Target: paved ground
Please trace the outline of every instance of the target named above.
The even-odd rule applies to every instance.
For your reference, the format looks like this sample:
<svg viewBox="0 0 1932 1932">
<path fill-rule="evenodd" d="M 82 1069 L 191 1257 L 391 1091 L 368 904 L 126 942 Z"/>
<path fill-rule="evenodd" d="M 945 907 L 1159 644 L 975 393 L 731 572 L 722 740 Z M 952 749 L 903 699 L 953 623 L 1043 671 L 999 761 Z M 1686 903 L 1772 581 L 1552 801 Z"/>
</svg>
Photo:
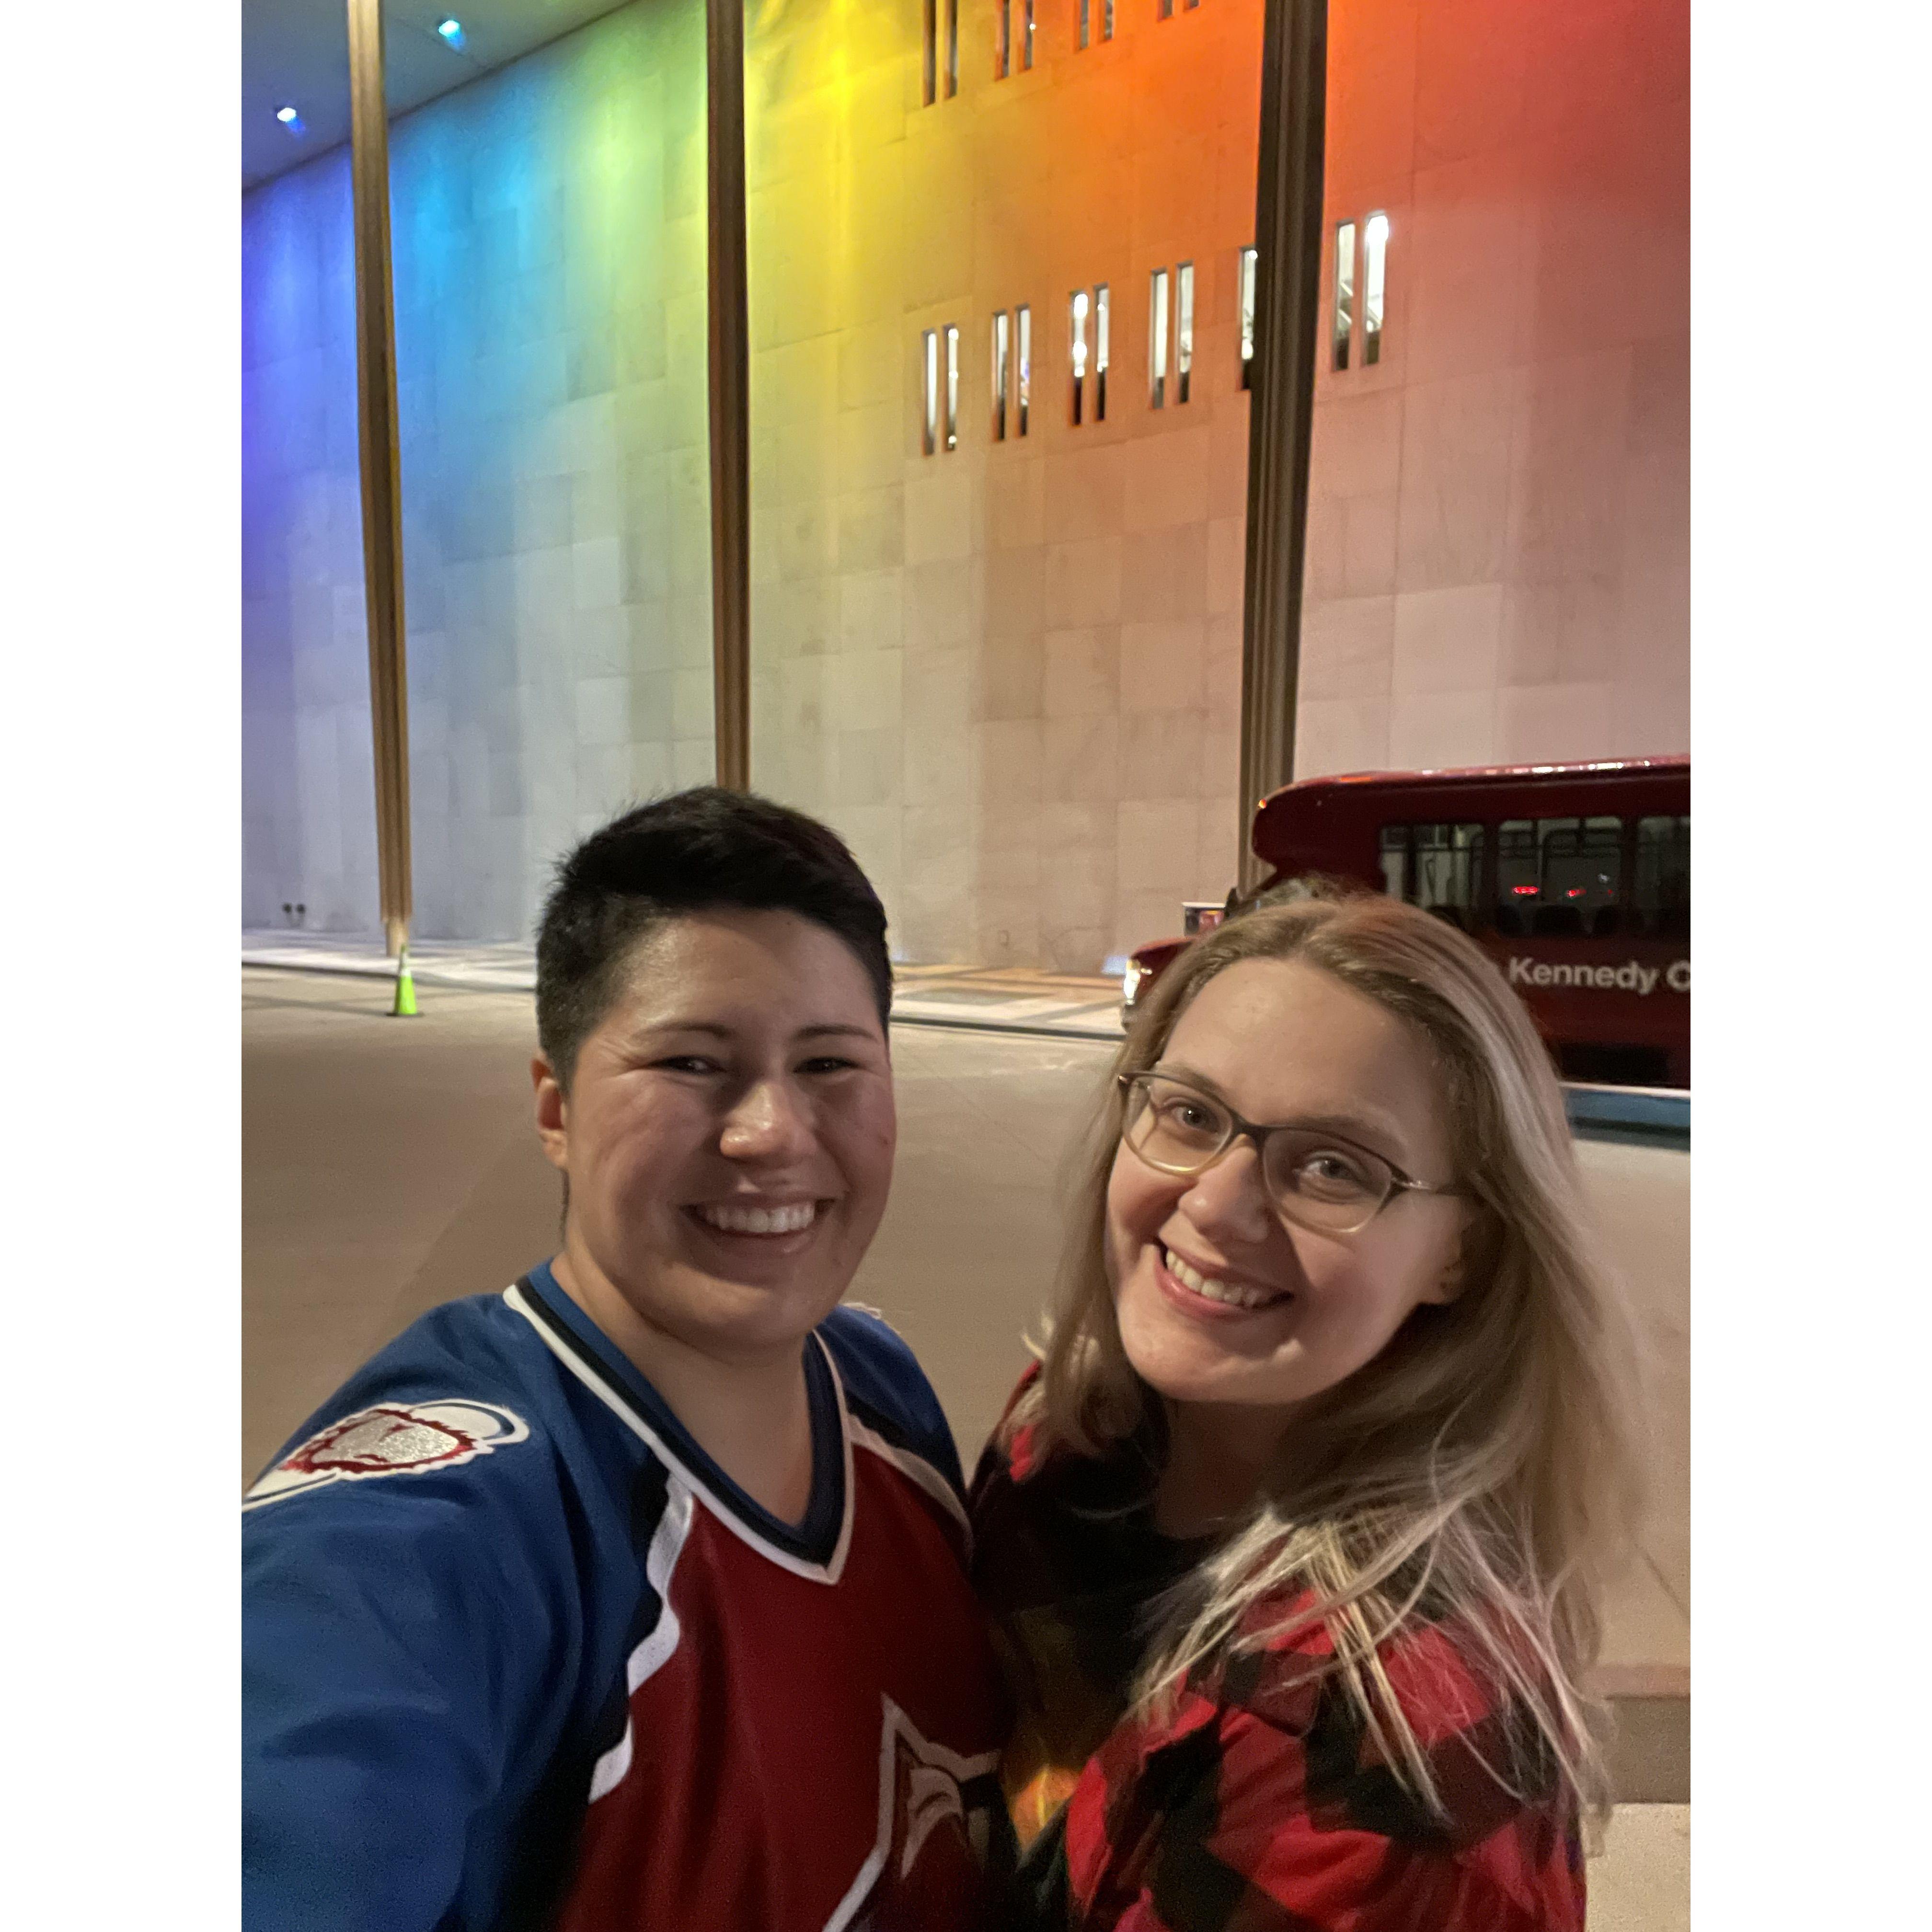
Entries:
<svg viewBox="0 0 1932 1932">
<path fill-rule="evenodd" d="M 527 997 L 424 982 L 416 1021 L 390 1020 L 387 984 L 354 974 L 252 970 L 244 971 L 244 1481 L 358 1362 L 424 1310 L 453 1296 L 499 1288 L 554 1245 L 559 1190 L 530 1126 L 527 1066 L 535 1037 Z M 1108 1058 L 1105 1040 L 895 1024 L 901 1148 L 890 1208 L 853 1295 L 882 1310 L 916 1346 L 941 1396 L 969 1466 L 1024 1360 L 1020 1336 L 1034 1323 L 1054 1271 L 1060 1165 Z M 1688 1156 L 1679 1151 L 1585 1142 L 1581 1153 L 1616 1262 L 1631 1282 L 1652 1340 L 1659 1399 L 1652 1466 L 1657 1497 L 1643 1555 L 1612 1602 L 1605 1657 L 1622 1716 L 1622 1807 L 1607 1858 L 1594 1868 L 1592 1925 L 1599 1932 L 1688 1924 Z M 1006 997 L 978 1002 L 980 1023 L 1012 1024 L 1016 1001 L 1079 1005 L 1070 988 L 1021 975 Z"/>
</svg>

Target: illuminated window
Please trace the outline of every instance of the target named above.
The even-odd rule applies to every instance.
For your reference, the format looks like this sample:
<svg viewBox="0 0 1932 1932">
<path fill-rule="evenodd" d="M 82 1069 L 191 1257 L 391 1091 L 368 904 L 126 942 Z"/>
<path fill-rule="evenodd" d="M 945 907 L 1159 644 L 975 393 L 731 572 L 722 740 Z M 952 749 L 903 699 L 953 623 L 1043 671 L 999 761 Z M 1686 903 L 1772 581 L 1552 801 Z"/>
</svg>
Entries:
<svg viewBox="0 0 1932 1932">
<path fill-rule="evenodd" d="M 1087 324 L 1090 299 L 1085 290 L 1076 291 L 1070 298 L 1070 358 L 1072 374 L 1071 419 L 1073 425 L 1078 426 L 1083 420 L 1083 398 L 1088 358 Z"/>
<path fill-rule="evenodd" d="M 958 328 L 956 326 L 947 326 L 944 331 L 946 368 L 945 448 L 950 452 L 956 448 L 958 440 L 958 411 L 959 379 Z"/>
<path fill-rule="evenodd" d="M 1390 896 L 1403 898 L 1466 931 L 1478 923 L 1484 836 L 1484 826 L 1474 822 L 1384 826 L 1380 837 L 1384 889 Z"/>
<path fill-rule="evenodd" d="M 1240 328 L 1240 387 L 1244 390 L 1252 389 L 1256 337 L 1256 291 L 1258 253 L 1252 246 L 1240 250 L 1238 278 L 1238 306 Z"/>
<path fill-rule="evenodd" d="M 1028 434 L 1030 407 L 1030 306 L 1022 305 L 1016 310 L 1018 391 L 1016 407 L 1016 434 L 1022 438 Z M 1031 0 L 1027 2 L 1030 13 Z"/>
<path fill-rule="evenodd" d="M 995 79 L 1005 79 L 1010 75 L 1012 0 L 999 0 Z"/>
<path fill-rule="evenodd" d="M 1377 212 L 1362 221 L 1360 274 L 1357 267 L 1357 224 L 1353 220 L 1340 224 L 1336 232 L 1334 299 L 1333 314 L 1332 368 L 1338 371 L 1348 370 L 1358 338 L 1361 367 L 1372 366 L 1380 360 L 1384 317 L 1389 220 L 1385 212 Z"/>
<path fill-rule="evenodd" d="M 936 452 L 938 404 L 938 342 L 936 332 L 928 329 L 922 333 L 923 404 L 922 420 L 922 452 L 929 456 Z"/>
<path fill-rule="evenodd" d="M 1168 350 L 1168 275 L 1166 268 L 1153 271 L 1150 279 L 1150 406 L 1158 410 L 1165 405 Z"/>
<path fill-rule="evenodd" d="M 1636 822 L 1630 930 L 1687 940 L 1690 936 L 1690 820 L 1688 816 L 1650 816 L 1640 818 Z"/>
<path fill-rule="evenodd" d="M 996 313 L 992 320 L 992 368 L 993 403 L 992 422 L 994 440 L 1005 440 L 1006 433 L 1007 401 L 1010 383 L 1010 327 L 1008 312 L 1003 310 Z"/>
<path fill-rule="evenodd" d="M 1340 224 L 1336 231 L 1335 251 L 1335 293 L 1333 329 L 1333 368 L 1345 371 L 1349 366 L 1354 307 L 1355 225 L 1352 221 Z"/>
<path fill-rule="evenodd" d="M 1097 285 L 1094 291 L 1095 381 L 1095 421 L 1104 421 L 1106 411 L 1106 380 L 1109 356 L 1108 323 L 1109 319 L 1108 289 L 1106 284 Z"/>
<path fill-rule="evenodd" d="M 1379 361 L 1384 319 L 1387 247 L 1390 224 L 1385 213 L 1378 212 L 1370 215 L 1364 226 L 1363 294 L 1363 362 L 1365 367 Z"/>
<path fill-rule="evenodd" d="M 1622 930 L 1622 825 L 1619 818 L 1608 817 L 1507 821 L 1499 828 L 1496 902 L 1493 917 L 1496 929 L 1507 936 L 1568 936 Z"/>
<path fill-rule="evenodd" d="M 956 96 L 958 80 L 958 0 L 945 0 L 946 30 L 944 92 L 947 98 Z"/>
<path fill-rule="evenodd" d="M 1194 269 L 1192 262 L 1183 262 L 1176 271 L 1176 305 L 1175 358 L 1178 403 L 1185 404 L 1190 398 L 1193 328 Z"/>
<path fill-rule="evenodd" d="M 936 99 L 937 50 L 936 0 L 922 0 L 922 104 L 933 105 Z"/>
<path fill-rule="evenodd" d="M 1021 64 L 1023 70 L 1030 70 L 1033 66 L 1035 28 L 1035 0 L 1023 0 L 1024 11 Z"/>
</svg>

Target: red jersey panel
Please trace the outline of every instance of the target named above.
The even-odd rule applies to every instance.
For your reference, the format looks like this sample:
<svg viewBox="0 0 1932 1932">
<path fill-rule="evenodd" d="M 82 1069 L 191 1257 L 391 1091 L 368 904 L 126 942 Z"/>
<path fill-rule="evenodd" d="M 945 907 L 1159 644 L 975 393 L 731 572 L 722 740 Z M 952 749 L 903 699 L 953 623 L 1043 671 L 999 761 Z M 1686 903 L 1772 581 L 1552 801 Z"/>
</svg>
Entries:
<svg viewBox="0 0 1932 1932">
<path fill-rule="evenodd" d="M 957 1504 L 908 1456 L 848 1419 L 850 1512 L 838 1546 L 822 1566 L 773 1546 L 676 1468 L 647 1564 L 667 1610 L 629 1661 L 629 1728 L 594 1775 L 575 1876 L 556 1922 L 562 1932 L 690 1924 L 690 1900 L 704 1900 L 709 1922 L 740 1927 L 936 1932 L 979 1924 L 984 1868 L 996 1814 L 1004 1702 L 983 1621 L 965 1585 Z"/>
</svg>

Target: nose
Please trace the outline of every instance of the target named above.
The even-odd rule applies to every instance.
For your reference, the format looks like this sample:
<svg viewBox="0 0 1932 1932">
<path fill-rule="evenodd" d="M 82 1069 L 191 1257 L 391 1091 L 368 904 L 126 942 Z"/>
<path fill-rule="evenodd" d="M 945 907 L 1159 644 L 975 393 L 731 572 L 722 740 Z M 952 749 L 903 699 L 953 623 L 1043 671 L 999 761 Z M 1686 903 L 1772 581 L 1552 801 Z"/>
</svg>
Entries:
<svg viewBox="0 0 1932 1932">
<path fill-rule="evenodd" d="M 1248 1138 L 1238 1138 L 1218 1160 L 1192 1178 L 1179 1204 L 1189 1219 L 1204 1235 L 1224 1237 L 1232 1241 L 1257 1243 L 1264 1239 L 1275 1223 L 1276 1214 L 1264 1183 L 1258 1151 Z"/>
<path fill-rule="evenodd" d="M 720 1150 L 726 1157 L 742 1161 L 780 1162 L 802 1157 L 812 1152 L 815 1140 L 808 1106 L 790 1080 L 769 1078 L 748 1083 L 726 1112 L 720 1136 Z"/>
</svg>

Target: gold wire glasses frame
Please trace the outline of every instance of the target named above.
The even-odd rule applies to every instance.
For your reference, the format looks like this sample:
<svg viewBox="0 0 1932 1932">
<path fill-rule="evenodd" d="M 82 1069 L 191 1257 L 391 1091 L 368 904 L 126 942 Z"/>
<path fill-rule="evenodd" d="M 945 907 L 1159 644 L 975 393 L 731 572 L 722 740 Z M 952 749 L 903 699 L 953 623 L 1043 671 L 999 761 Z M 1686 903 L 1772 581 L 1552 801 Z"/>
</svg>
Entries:
<svg viewBox="0 0 1932 1932">
<path fill-rule="evenodd" d="M 1253 1144 L 1268 1196 L 1283 1216 L 1313 1232 L 1338 1235 L 1359 1232 L 1400 1192 L 1454 1196 L 1462 1190 L 1420 1183 L 1378 1154 L 1332 1132 L 1287 1124 L 1266 1126 L 1247 1121 L 1214 1095 L 1171 1075 L 1143 1072 L 1117 1076 L 1125 1096 L 1122 1142 L 1140 1160 L 1162 1172 L 1188 1178 L 1207 1170 L 1243 1137 Z"/>
</svg>

